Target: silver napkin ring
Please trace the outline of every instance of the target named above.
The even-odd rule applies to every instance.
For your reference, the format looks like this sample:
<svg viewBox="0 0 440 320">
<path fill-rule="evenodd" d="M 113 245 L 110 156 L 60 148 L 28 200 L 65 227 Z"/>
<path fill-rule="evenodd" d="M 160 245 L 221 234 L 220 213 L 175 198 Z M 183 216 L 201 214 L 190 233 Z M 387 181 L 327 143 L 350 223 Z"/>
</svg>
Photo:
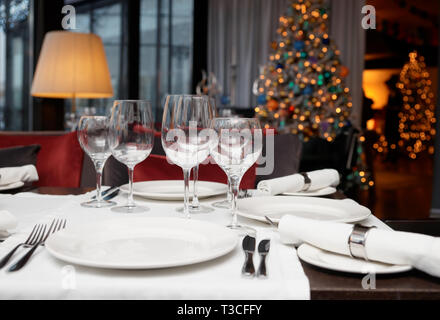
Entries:
<svg viewBox="0 0 440 320">
<path fill-rule="evenodd" d="M 300 173 L 300 175 L 304 177 L 304 186 L 302 190 L 300 191 L 305 191 L 305 192 L 309 190 L 311 186 L 312 181 L 311 180 L 308 174 L 306 173 Z"/>
<path fill-rule="evenodd" d="M 352 258 L 364 260 L 369 261 L 366 251 L 365 247 L 368 236 L 370 230 L 377 227 L 367 227 L 359 225 L 355 225 L 351 234 L 348 241 L 349 249 L 350 254 Z"/>
</svg>

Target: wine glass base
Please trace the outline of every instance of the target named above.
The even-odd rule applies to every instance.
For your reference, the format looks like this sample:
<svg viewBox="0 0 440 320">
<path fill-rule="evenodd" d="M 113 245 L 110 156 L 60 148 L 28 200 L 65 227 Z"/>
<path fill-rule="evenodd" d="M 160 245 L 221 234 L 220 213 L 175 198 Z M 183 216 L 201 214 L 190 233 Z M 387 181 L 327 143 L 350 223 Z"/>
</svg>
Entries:
<svg viewBox="0 0 440 320">
<path fill-rule="evenodd" d="M 225 200 L 223 201 L 217 202 L 212 204 L 212 207 L 220 209 L 231 209 L 232 207 L 231 202 L 227 200 Z"/>
<path fill-rule="evenodd" d="M 107 208 L 112 207 L 117 205 L 117 203 L 110 201 L 102 201 L 94 200 L 84 203 L 82 203 L 81 206 L 87 208 L 94 208 L 98 209 L 103 208 Z"/>
<path fill-rule="evenodd" d="M 189 208 L 189 213 L 192 214 L 205 214 L 214 212 L 215 210 L 211 208 L 205 206 L 201 206 L 195 207 L 190 205 Z M 183 207 L 181 208 L 176 209 L 177 212 L 182 213 L 184 212 L 184 208 Z"/>
<path fill-rule="evenodd" d="M 150 211 L 150 209 L 146 207 L 138 206 L 121 206 L 119 207 L 115 207 L 110 210 L 113 212 L 120 213 L 135 214 L 144 213 Z"/>
<path fill-rule="evenodd" d="M 253 228 L 239 225 L 230 225 L 226 227 L 236 232 L 241 236 L 249 236 L 256 237 L 257 231 L 254 229 Z"/>
</svg>

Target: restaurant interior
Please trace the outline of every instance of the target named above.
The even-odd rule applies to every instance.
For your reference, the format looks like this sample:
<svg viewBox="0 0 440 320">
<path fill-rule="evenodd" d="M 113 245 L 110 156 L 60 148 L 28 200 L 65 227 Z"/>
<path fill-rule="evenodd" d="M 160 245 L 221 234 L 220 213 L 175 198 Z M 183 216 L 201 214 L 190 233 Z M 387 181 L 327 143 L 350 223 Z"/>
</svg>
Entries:
<svg viewBox="0 0 440 320">
<path fill-rule="evenodd" d="M 256 294 L 257 281 L 232 291 L 232 285 L 213 282 L 220 293 L 212 294 L 202 285 L 207 267 L 217 268 L 221 279 L 229 270 L 227 256 L 195 267 L 194 275 L 188 268 L 136 275 L 152 280 L 144 286 L 158 291 L 147 295 L 131 276 L 118 275 L 115 293 L 104 292 L 103 275 L 77 268 L 78 289 L 64 295 L 37 282 L 34 295 L 24 295 L 25 283 L 1 297 L 118 299 L 126 297 L 162 299 L 347 299 L 440 298 L 439 269 L 428 262 L 403 261 L 397 252 L 368 248 L 368 255 L 381 263 L 378 273 L 399 275 L 379 278 L 384 291 L 367 290 L 355 275 L 361 266 L 346 264 L 349 270 L 312 261 L 314 247 L 341 254 L 345 251 L 320 246 L 326 235 L 336 239 L 347 232 L 345 224 L 368 220 L 335 218 L 339 211 L 365 212 L 374 217 L 373 227 L 401 232 L 401 238 L 357 226 L 365 241 L 343 259 L 368 259 L 364 244 L 369 231 L 373 245 L 379 242 L 425 244 L 428 239 L 406 237 L 403 232 L 423 234 L 431 239 L 440 235 L 440 128 L 437 119 L 439 87 L 440 2 L 436 0 L 15 0 L 0 0 L 0 258 L 16 245 L 21 231 L 37 238 L 49 229 L 47 253 L 37 255 L 24 267 L 36 249 L 13 266 L 0 259 L 0 268 L 8 267 L 11 273 L 22 268 L 15 278 L 0 270 L 0 279 L 11 288 L 34 268 L 42 272 L 50 259 L 50 268 L 64 268 L 58 260 L 87 268 L 131 269 L 105 258 L 103 248 L 101 261 L 86 260 L 92 251 L 78 255 L 61 241 L 78 233 L 64 237 L 62 230 L 71 222 L 92 229 L 85 221 L 97 222 L 108 209 L 114 220 L 129 215 L 138 220 L 131 232 L 134 236 L 143 228 L 152 234 L 163 228 L 159 219 L 148 223 L 140 218 L 159 217 L 166 211 L 182 220 L 190 231 L 201 221 L 227 223 L 233 216 L 230 228 L 247 237 L 238 246 L 253 245 L 248 236 L 257 230 L 253 242 L 277 227 L 284 243 L 292 244 L 295 238 L 315 246 L 297 250 L 306 277 L 273 272 L 265 296 Z M 259 151 L 241 148 L 226 154 L 221 139 L 225 130 L 249 130 L 239 141 L 261 145 Z M 24 209 L 25 199 L 41 208 L 53 201 L 53 207 L 34 216 L 55 218 L 39 231 L 41 222 L 16 212 Z M 197 132 L 206 128 L 217 134 L 217 143 L 191 140 L 191 127 L 195 123 Z M 2 232 L 2 222 L 13 218 L 1 216 L 2 209 L 11 213 L 23 227 Z M 184 146 L 166 136 L 177 127 L 190 142 Z M 176 267 L 170 256 L 156 265 L 138 269 Z M 295 292 L 278 288 L 291 280 L 298 285 Z M 204 238 L 222 231 L 202 225 Z M 163 236 L 182 226 L 169 220 Z M 321 238 L 300 231 L 326 229 Z M 77 222 L 74 217 L 75 204 L 81 211 Z M 186 112 L 195 119 L 176 119 Z M 101 143 L 110 145 L 104 158 Z M 152 276 L 163 282 L 159 291 Z M 277 245 L 275 252 L 282 253 L 286 246 Z M 81 241 L 94 241 L 92 236 L 82 236 Z M 183 285 L 172 288 L 174 277 Z M 334 228 L 316 223 L 335 222 Z M 250 272 L 247 258 L 242 272 Z"/>
</svg>

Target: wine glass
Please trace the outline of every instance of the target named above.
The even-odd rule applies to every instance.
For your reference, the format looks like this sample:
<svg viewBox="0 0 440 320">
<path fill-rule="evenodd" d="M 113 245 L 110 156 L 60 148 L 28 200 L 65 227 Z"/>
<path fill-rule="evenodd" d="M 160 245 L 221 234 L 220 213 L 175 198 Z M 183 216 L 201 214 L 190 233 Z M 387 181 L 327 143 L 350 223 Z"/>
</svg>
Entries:
<svg viewBox="0 0 440 320">
<path fill-rule="evenodd" d="M 113 208 L 112 211 L 123 213 L 140 213 L 148 211 L 148 208 L 135 205 L 133 197 L 133 188 L 134 172 L 135 166 L 148 158 L 153 148 L 154 142 L 154 122 L 151 105 L 148 101 L 125 100 L 115 101 L 111 112 L 109 140 L 110 144 L 111 152 L 116 159 L 128 167 L 129 175 L 129 192 L 127 205 L 120 207 Z"/>
<path fill-rule="evenodd" d="M 111 155 L 108 138 L 109 134 L 109 120 L 107 117 L 97 116 L 85 116 L 80 119 L 78 126 L 78 138 L 80 145 L 84 151 L 92 160 L 95 166 L 96 174 L 97 195 L 95 200 L 81 204 L 82 206 L 90 208 L 103 208 L 116 205 L 116 203 L 109 201 L 104 201 L 101 194 L 102 178 L 103 169 L 107 160 Z"/>
<path fill-rule="evenodd" d="M 184 205 L 183 212 L 186 217 L 190 219 L 189 196 L 189 181 L 192 168 L 197 166 L 208 158 L 210 151 L 209 144 L 210 136 L 209 125 L 212 117 L 207 96 L 179 95 L 171 95 L 166 98 L 164 109 L 162 128 L 162 144 L 168 159 L 175 164 L 182 168 L 184 176 Z"/>
<path fill-rule="evenodd" d="M 261 155 L 262 151 L 262 142 L 263 136 L 260 124 L 257 119 L 223 118 L 216 118 L 211 123 L 211 128 L 217 135 L 218 139 L 211 139 L 210 147 L 212 156 L 216 162 L 226 173 L 232 189 L 232 224 L 228 227 L 235 230 L 246 232 L 251 231 L 253 234 L 256 230 L 238 225 L 237 210 L 237 202 L 240 184 L 244 175 L 256 162 Z"/>
<path fill-rule="evenodd" d="M 192 202 L 189 207 L 190 213 L 194 214 L 195 213 L 209 213 L 215 211 L 208 207 L 200 205 L 198 194 L 198 190 L 197 185 L 199 177 L 199 169 L 200 165 L 198 165 L 193 168 L 193 195 Z M 210 121 L 217 117 L 217 111 L 215 99 L 209 96 L 209 112 L 208 116 Z M 178 210 L 183 212 L 183 208 Z"/>
</svg>

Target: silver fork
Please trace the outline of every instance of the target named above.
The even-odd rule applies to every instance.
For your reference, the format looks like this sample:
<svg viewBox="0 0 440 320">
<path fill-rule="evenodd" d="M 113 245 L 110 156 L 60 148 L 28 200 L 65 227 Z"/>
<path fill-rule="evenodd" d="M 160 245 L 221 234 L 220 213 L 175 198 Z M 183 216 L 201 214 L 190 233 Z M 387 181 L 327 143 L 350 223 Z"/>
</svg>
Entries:
<svg viewBox="0 0 440 320">
<path fill-rule="evenodd" d="M 9 268 L 8 272 L 13 272 L 18 271 L 24 267 L 38 247 L 46 245 L 45 244 L 45 242 L 51 234 L 53 234 L 65 228 L 67 223 L 68 222 L 64 219 L 57 219 L 53 220 L 51 225 L 47 233 L 46 232 L 40 240 L 29 250 L 29 252 L 24 255 L 19 261 Z"/>
<path fill-rule="evenodd" d="M 18 245 L 12 250 L 1 260 L 0 261 L 0 269 L 1 269 L 8 263 L 11 258 L 19 248 L 23 246 L 28 247 L 35 245 L 43 235 L 45 230 L 42 230 L 46 227 L 43 225 L 35 225 L 27 240 L 24 242 Z"/>
</svg>

